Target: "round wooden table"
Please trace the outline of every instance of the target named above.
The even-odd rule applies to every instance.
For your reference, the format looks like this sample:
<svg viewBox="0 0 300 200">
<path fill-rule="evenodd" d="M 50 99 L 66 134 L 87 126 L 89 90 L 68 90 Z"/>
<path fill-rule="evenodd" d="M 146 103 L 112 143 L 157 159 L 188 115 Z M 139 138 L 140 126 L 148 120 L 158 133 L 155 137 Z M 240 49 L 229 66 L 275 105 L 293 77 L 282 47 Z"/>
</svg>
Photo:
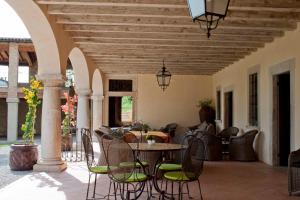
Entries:
<svg viewBox="0 0 300 200">
<path fill-rule="evenodd" d="M 186 146 L 184 145 L 179 144 L 163 143 L 156 143 L 152 144 L 144 143 L 129 143 L 130 147 L 135 151 L 143 151 L 147 152 L 156 151 L 162 152 L 163 151 L 177 151 L 186 148 Z"/>
</svg>

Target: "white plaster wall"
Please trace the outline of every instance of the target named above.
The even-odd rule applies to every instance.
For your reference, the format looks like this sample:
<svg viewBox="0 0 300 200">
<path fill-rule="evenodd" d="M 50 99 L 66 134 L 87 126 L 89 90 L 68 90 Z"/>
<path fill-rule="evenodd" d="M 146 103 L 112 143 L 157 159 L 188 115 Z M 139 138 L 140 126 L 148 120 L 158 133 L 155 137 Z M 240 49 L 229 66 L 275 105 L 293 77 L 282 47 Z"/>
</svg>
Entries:
<svg viewBox="0 0 300 200">
<path fill-rule="evenodd" d="M 173 75 L 171 81 L 170 86 L 163 92 L 161 88 L 159 88 L 155 74 L 149 75 L 138 75 L 137 106 L 137 119 L 149 124 L 152 128 L 159 128 L 169 123 L 175 122 L 183 126 L 191 126 L 199 123 L 198 110 L 200 109 L 196 106 L 199 100 L 205 98 L 212 98 L 212 76 L 183 75 Z"/>
<path fill-rule="evenodd" d="M 291 64 L 295 61 L 295 76 L 291 86 L 294 90 L 291 96 L 295 99 L 291 106 L 292 112 L 294 115 L 294 122 L 291 122 L 291 139 L 291 150 L 294 150 L 300 147 L 300 123 L 298 123 L 300 119 L 300 55 L 300 28 L 298 28 L 294 31 L 285 32 L 285 36 L 275 39 L 273 43 L 268 44 L 263 48 L 217 73 L 213 77 L 213 95 L 216 96 L 216 88 L 220 87 L 222 92 L 222 115 L 224 114 L 223 107 L 223 92 L 229 87 L 234 89 L 234 125 L 240 128 L 245 128 L 248 124 L 248 76 L 249 70 L 255 66 L 259 69 L 259 92 L 259 110 L 260 128 L 263 132 L 259 139 L 259 145 L 258 149 L 259 159 L 269 164 L 272 164 L 272 92 L 272 76 L 270 72 L 274 70 L 274 66 L 289 60 Z M 222 121 L 220 125 L 222 126 Z"/>
</svg>

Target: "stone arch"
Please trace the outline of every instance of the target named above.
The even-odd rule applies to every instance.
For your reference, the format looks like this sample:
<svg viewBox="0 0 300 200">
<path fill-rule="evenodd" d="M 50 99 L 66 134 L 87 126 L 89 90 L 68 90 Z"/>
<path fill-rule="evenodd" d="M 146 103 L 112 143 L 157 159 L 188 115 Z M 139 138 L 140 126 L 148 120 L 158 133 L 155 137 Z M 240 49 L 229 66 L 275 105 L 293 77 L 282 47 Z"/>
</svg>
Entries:
<svg viewBox="0 0 300 200">
<path fill-rule="evenodd" d="M 23 21 L 31 36 L 32 41 L 34 45 L 37 57 L 38 63 L 38 74 L 48 74 L 46 75 L 55 74 L 61 74 L 60 56 L 58 47 L 56 39 L 51 26 L 47 18 L 43 12 L 38 5 L 31 0 L 6 0 L 7 3 L 13 8 Z"/>
<path fill-rule="evenodd" d="M 69 58 L 71 62 L 74 72 L 75 86 L 76 90 L 89 90 L 90 88 L 89 67 L 88 69 L 88 66 L 87 61 L 83 53 L 79 48 L 76 47 L 72 49 L 69 55 Z"/>
<path fill-rule="evenodd" d="M 92 97 L 93 101 L 93 110 L 92 108 L 93 117 L 92 126 L 93 130 L 94 130 L 102 126 L 103 122 L 103 82 L 100 70 L 98 69 L 96 69 L 93 74 L 92 81 L 92 89 L 93 93 Z"/>
<path fill-rule="evenodd" d="M 93 95 L 99 95 L 103 96 L 103 82 L 100 70 L 98 69 L 96 69 L 93 74 L 92 81 L 92 87 Z"/>
</svg>

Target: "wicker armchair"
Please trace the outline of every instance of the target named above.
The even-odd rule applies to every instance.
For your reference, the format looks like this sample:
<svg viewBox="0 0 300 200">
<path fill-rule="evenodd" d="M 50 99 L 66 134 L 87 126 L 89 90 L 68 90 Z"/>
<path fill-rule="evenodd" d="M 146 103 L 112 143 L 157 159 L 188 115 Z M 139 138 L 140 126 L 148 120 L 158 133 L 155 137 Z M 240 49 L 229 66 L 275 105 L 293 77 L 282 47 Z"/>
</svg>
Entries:
<svg viewBox="0 0 300 200">
<path fill-rule="evenodd" d="M 239 131 L 240 130 L 236 127 L 229 127 L 224 129 L 217 135 L 223 139 L 221 140 L 228 141 L 230 140 L 228 139 L 232 136 L 237 136 L 237 135 Z"/>
<path fill-rule="evenodd" d="M 288 187 L 289 195 L 291 195 L 296 192 L 300 192 L 300 149 L 296 150 L 298 151 L 294 151 L 290 153 L 289 157 L 288 174 Z"/>
<path fill-rule="evenodd" d="M 167 133 L 172 137 L 176 136 L 175 135 L 175 132 L 178 125 L 177 123 L 172 123 L 168 124 L 163 128 L 162 128 L 159 130 L 165 133 Z"/>
<path fill-rule="evenodd" d="M 222 160 L 222 143 L 221 138 L 218 137 L 213 134 L 206 132 L 203 132 L 197 136 L 200 137 L 204 143 L 205 147 L 205 160 L 214 161 L 218 160 Z"/>
<path fill-rule="evenodd" d="M 240 136 L 236 136 L 230 137 L 229 144 L 229 152 L 230 158 L 231 160 L 244 161 L 256 161 L 257 159 L 256 153 L 255 152 L 253 148 L 253 144 L 255 137 L 258 133 L 258 130 L 251 130 Z"/>
</svg>

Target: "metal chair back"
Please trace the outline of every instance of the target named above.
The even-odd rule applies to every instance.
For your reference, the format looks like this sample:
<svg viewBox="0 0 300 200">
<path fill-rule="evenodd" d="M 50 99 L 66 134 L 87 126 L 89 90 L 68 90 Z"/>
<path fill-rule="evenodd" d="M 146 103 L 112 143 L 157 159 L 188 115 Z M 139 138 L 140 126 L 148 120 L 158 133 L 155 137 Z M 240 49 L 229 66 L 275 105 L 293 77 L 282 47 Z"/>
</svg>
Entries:
<svg viewBox="0 0 300 200">
<path fill-rule="evenodd" d="M 205 146 L 203 142 L 200 138 L 195 137 L 191 137 L 193 138 L 190 138 L 188 147 L 185 151 L 185 152 L 182 163 L 182 169 L 186 176 L 191 180 L 197 180 L 202 173 L 204 164 L 205 156 Z"/>
<path fill-rule="evenodd" d="M 87 161 L 87 165 L 90 171 L 91 167 L 94 165 L 94 152 L 91 139 L 89 135 L 87 134 L 89 133 L 83 133 L 82 136 L 82 141 L 84 149 L 86 161 Z"/>
<path fill-rule="evenodd" d="M 135 168 L 135 157 L 133 152 L 131 148 L 128 143 L 126 143 L 123 139 L 117 138 L 113 138 L 108 147 L 107 161 L 108 165 L 108 174 L 110 178 L 117 182 L 126 182 L 126 181 L 132 174 Z"/>
</svg>

